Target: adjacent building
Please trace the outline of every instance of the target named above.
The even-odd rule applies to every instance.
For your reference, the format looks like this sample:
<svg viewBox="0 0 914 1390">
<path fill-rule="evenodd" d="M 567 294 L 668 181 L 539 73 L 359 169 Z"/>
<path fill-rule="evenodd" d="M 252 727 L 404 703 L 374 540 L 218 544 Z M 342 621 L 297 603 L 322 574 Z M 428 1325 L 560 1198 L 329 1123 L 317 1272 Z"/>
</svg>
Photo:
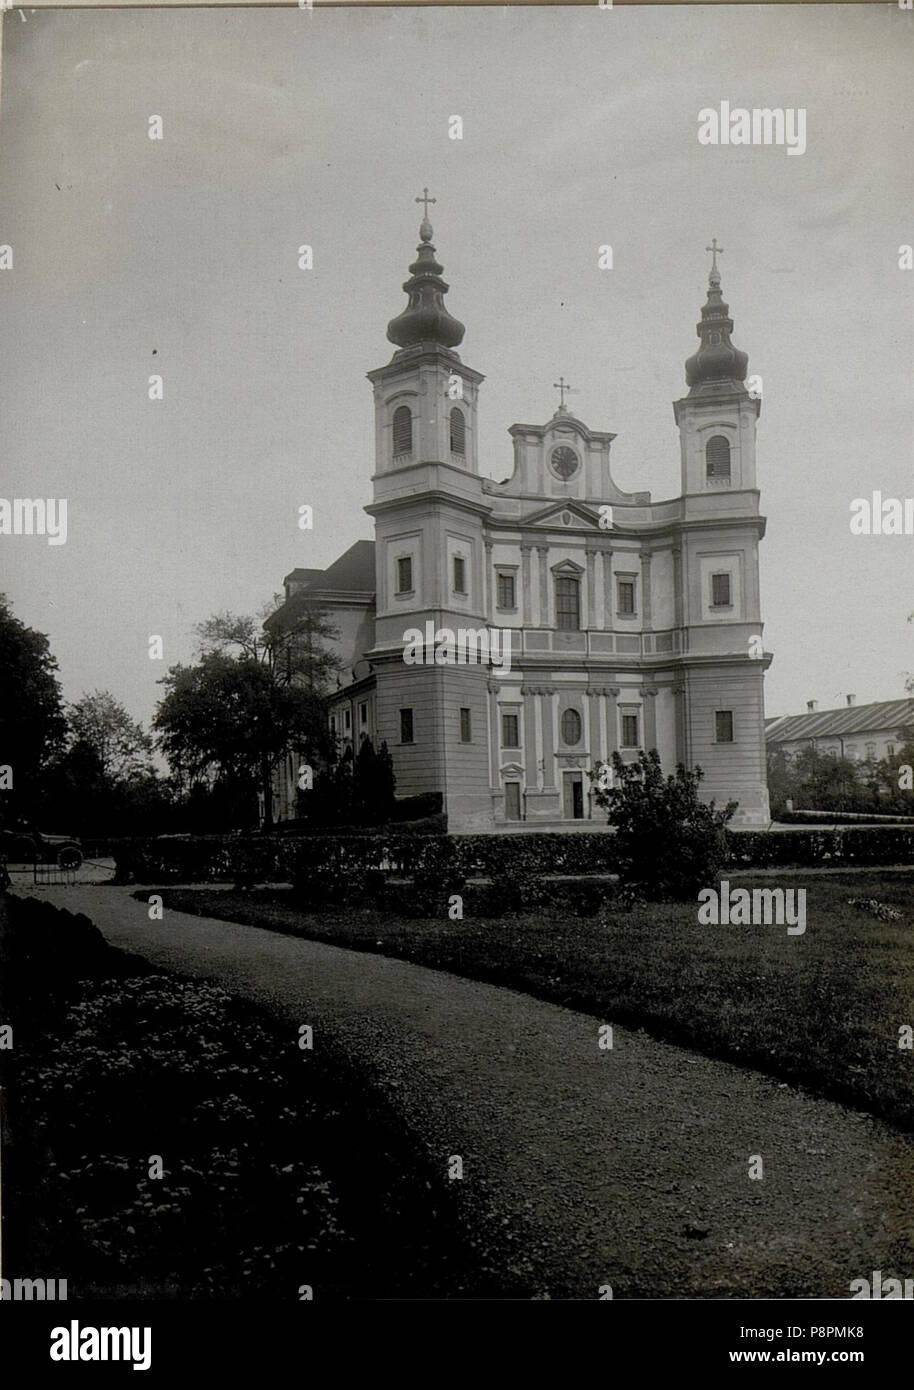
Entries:
<svg viewBox="0 0 914 1390">
<path fill-rule="evenodd" d="M 769 750 L 782 752 L 791 758 L 803 748 L 811 748 L 820 753 L 863 763 L 890 758 L 908 741 L 914 738 L 914 699 L 910 698 L 857 705 L 854 695 L 846 695 L 844 707 L 819 711 L 816 701 L 808 701 L 806 714 L 785 716 L 767 721 L 766 739 Z"/>
</svg>

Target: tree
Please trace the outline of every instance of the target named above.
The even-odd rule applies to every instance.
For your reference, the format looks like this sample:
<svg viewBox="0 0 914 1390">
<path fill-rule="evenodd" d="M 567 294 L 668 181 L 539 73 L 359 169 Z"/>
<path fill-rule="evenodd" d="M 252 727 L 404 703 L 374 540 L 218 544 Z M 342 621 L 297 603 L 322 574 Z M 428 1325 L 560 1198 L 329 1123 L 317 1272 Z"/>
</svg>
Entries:
<svg viewBox="0 0 914 1390">
<path fill-rule="evenodd" d="M 238 813 L 258 788 L 263 792 L 267 825 L 272 823 L 272 770 L 289 746 L 324 749 L 327 741 L 322 701 L 314 691 L 276 681 L 269 665 L 246 653 L 236 658 L 213 651 L 194 666 L 174 666 L 160 683 L 167 689 L 153 719 L 159 746 L 174 770 L 192 782 L 221 779 L 229 786 Z"/>
<path fill-rule="evenodd" d="M 103 777 L 111 782 L 128 781 L 151 773 L 152 740 L 139 723 L 131 719 L 126 709 L 107 690 L 85 695 L 67 710 L 70 733 L 74 744 L 86 746 L 96 754 Z"/>
<path fill-rule="evenodd" d="M 675 774 L 664 777 L 658 752 L 654 749 L 640 752 L 636 763 L 623 763 L 617 752 L 612 753 L 612 778 L 608 786 L 602 769 L 592 773 L 594 799 L 606 810 L 609 824 L 615 828 L 614 857 L 621 880 L 647 899 L 675 900 L 693 897 L 719 875 L 727 859 L 726 826 L 739 804 L 732 801 L 722 810 L 700 800 L 697 790 L 704 775 L 700 766 L 690 770 L 678 763 Z"/>
<path fill-rule="evenodd" d="M 280 595 L 274 595 L 273 602 L 264 606 L 259 615 L 260 621 L 249 615 L 238 615 L 227 611 L 210 617 L 195 627 L 199 656 L 237 654 L 267 664 L 278 684 L 298 684 L 317 694 L 325 694 L 342 668 L 342 662 L 329 645 L 339 637 L 339 631 L 329 619 L 324 608 L 302 595 L 282 604 Z"/>
<path fill-rule="evenodd" d="M 66 729 L 60 686 L 56 674 L 58 667 L 46 636 L 30 628 L 14 617 L 5 595 L 0 595 L 0 766 L 12 768 L 12 787 L 0 788 L 0 801 L 4 814 L 14 819 L 20 816 L 31 818 L 40 802 L 43 780 L 50 761 L 65 741 Z"/>
<path fill-rule="evenodd" d="M 794 795 L 794 808 L 834 811 L 863 811 L 869 808 L 871 799 L 859 777 L 860 765 L 850 759 L 831 753 L 823 753 L 811 745 L 800 748 L 793 759 L 792 767 L 796 788 Z"/>
<path fill-rule="evenodd" d="M 224 611 L 209 617 L 194 627 L 201 667 L 212 658 L 260 667 L 274 688 L 272 718 L 282 706 L 286 711 L 285 727 L 289 735 L 285 742 L 261 747 L 258 778 L 263 795 L 265 824 L 272 825 L 272 779 L 274 767 L 290 749 L 300 761 L 310 764 L 332 757 L 332 746 L 320 702 L 343 664 L 329 645 L 340 635 L 322 607 L 303 596 L 285 603 L 275 594 L 272 603 L 264 606 L 257 617 Z M 215 770 L 240 793 L 249 773 L 239 774 L 227 756 L 209 761 L 210 776 Z M 296 693 L 284 702 L 276 692 L 284 690 Z M 259 689 L 265 692 L 268 684 L 262 681 Z"/>
</svg>

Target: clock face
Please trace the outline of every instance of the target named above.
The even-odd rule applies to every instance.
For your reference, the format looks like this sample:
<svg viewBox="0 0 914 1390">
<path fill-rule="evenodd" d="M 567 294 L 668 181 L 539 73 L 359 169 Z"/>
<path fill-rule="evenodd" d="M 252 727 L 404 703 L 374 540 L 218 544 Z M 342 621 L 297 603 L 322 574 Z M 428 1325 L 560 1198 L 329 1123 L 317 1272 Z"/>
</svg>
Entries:
<svg viewBox="0 0 914 1390">
<path fill-rule="evenodd" d="M 576 472 L 579 466 L 578 457 L 572 449 L 566 446 L 560 446 L 553 450 L 551 457 L 551 467 L 558 476 L 564 480 L 570 479 Z"/>
</svg>

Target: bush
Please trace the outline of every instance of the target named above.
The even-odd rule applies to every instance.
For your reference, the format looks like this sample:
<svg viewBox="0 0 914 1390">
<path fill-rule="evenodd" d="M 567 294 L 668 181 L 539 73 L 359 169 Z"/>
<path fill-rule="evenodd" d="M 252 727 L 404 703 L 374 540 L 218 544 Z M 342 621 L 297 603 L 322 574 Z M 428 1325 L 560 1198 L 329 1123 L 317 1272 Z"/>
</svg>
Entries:
<svg viewBox="0 0 914 1390">
<path fill-rule="evenodd" d="M 615 848 L 617 867 L 621 880 L 652 900 L 681 900 L 694 897 L 699 889 L 718 878 L 727 861 L 726 825 L 738 806 L 732 801 L 722 811 L 699 800 L 698 789 L 704 773 L 697 766 L 693 771 L 679 763 L 675 773 L 664 778 L 658 751 L 640 752 L 637 763 L 623 763 L 617 752 L 612 754 L 613 785 L 604 789 L 600 774 L 594 773 L 594 793 L 599 804 L 608 810 L 608 823 L 616 829 Z"/>
</svg>

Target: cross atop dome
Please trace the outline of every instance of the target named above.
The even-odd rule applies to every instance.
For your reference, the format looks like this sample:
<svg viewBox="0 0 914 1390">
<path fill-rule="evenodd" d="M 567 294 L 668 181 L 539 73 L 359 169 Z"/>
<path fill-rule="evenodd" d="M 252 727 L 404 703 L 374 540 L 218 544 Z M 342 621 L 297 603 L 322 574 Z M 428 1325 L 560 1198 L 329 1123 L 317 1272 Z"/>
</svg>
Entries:
<svg viewBox="0 0 914 1390">
<path fill-rule="evenodd" d="M 409 268 L 411 278 L 402 286 L 409 299 L 408 307 L 388 324 L 387 338 L 401 349 L 413 348 L 422 343 L 452 349 L 459 345 L 464 335 L 464 326 L 446 311 L 444 299 L 449 287 L 442 277 L 443 266 L 436 260 L 436 249 L 431 241 L 433 230 L 427 215 L 429 206 L 438 200 L 429 196 L 427 186 L 415 201 L 423 205 L 425 215 L 420 226 L 420 243 L 417 249 L 417 258 Z"/>
<path fill-rule="evenodd" d="M 722 298 L 721 277 L 716 258 L 724 252 L 714 237 L 710 246 L 704 248 L 713 255 L 706 302 L 701 311 L 701 320 L 696 326 L 696 332 L 701 341 L 699 349 L 686 363 L 686 381 L 693 392 L 700 391 L 705 394 L 712 390 L 731 389 L 743 391 L 748 368 L 748 355 L 734 346 L 731 340 L 734 324 L 729 315 L 729 306 Z"/>
<path fill-rule="evenodd" d="M 428 207 L 429 203 L 435 204 L 438 199 L 429 197 L 427 186 L 423 191 L 423 196 L 414 198 L 416 203 L 423 203 L 424 207 L 424 213 L 423 220 L 420 226 L 420 237 L 422 241 L 429 242 L 433 234 L 433 230 L 428 215 Z"/>
<path fill-rule="evenodd" d="M 720 276 L 717 264 L 717 256 L 724 253 L 724 248 L 717 246 L 716 237 L 712 237 L 712 246 L 707 246 L 705 250 L 712 253 L 712 266 L 709 278 L 711 281 L 716 280 L 719 284 Z"/>
</svg>

